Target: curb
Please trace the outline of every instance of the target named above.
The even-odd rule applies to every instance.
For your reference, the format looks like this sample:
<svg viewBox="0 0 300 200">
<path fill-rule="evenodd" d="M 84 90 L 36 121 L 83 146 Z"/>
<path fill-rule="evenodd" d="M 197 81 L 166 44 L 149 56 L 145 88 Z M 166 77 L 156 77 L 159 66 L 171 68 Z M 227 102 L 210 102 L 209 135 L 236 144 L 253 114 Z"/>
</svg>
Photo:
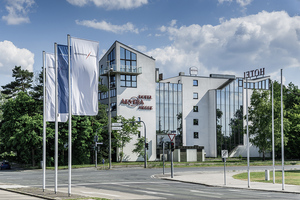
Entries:
<svg viewBox="0 0 300 200">
<path fill-rule="evenodd" d="M 0 189 L 1 190 L 11 192 L 20 194 L 30 196 L 44 199 L 49 200 L 57 200 L 57 198 L 52 198 L 48 197 L 35 194 L 31 193 L 24 192 L 11 189 L 1 188 Z"/>
<path fill-rule="evenodd" d="M 281 190 L 283 191 L 272 190 L 268 190 L 253 188 L 243 188 L 231 186 L 225 185 L 212 185 L 204 183 L 196 183 L 196 182 L 180 180 L 167 178 L 163 177 L 159 177 L 159 175 L 153 175 L 154 178 L 158 178 L 163 180 L 174 181 L 179 182 L 192 184 L 201 185 L 209 187 L 215 187 L 228 188 L 235 189 L 250 190 L 254 190 L 268 192 L 284 193 L 299 194 L 300 194 L 300 190 L 299 192 L 291 191 Z"/>
</svg>

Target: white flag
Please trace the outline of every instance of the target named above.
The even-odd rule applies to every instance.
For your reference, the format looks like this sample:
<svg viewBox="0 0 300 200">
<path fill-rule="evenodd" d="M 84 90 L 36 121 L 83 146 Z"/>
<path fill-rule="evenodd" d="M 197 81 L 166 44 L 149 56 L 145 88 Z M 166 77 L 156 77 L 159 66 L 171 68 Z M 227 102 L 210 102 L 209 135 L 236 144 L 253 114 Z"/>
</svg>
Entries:
<svg viewBox="0 0 300 200">
<path fill-rule="evenodd" d="M 55 61 L 54 54 L 52 54 L 46 53 L 45 57 L 46 75 L 46 84 L 45 82 L 46 90 L 46 121 L 54 122 L 55 120 Z M 66 114 L 59 114 L 58 121 L 61 122 L 66 122 L 68 118 L 68 115 Z"/>
<path fill-rule="evenodd" d="M 71 65 L 72 97 L 72 115 L 97 115 L 98 111 L 98 53 L 99 43 L 97 42 L 79 39 L 77 38 L 71 38 Z"/>
</svg>

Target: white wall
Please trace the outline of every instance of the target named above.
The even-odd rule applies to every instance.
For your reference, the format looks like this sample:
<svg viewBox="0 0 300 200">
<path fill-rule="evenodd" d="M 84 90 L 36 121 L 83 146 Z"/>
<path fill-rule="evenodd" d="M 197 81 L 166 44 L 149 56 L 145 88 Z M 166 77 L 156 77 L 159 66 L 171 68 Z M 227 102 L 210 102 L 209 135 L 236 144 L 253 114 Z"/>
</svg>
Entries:
<svg viewBox="0 0 300 200">
<path fill-rule="evenodd" d="M 155 60 L 144 55 L 125 46 L 123 47 L 137 54 L 137 67 L 142 67 L 142 74 L 137 75 L 137 88 L 119 87 L 117 89 L 117 114 L 127 118 L 135 117 L 137 121 L 139 116 L 146 126 L 147 141 L 149 144 L 148 156 L 149 160 L 155 160 L 156 156 L 156 98 L 155 67 Z M 136 97 L 139 95 L 151 95 L 151 99 L 143 99 L 144 103 L 144 106 L 151 106 L 154 108 L 151 110 L 142 110 L 137 107 L 130 107 L 126 105 L 120 103 L 122 99 L 129 99 L 132 97 Z M 134 145 L 137 141 L 137 137 L 134 137 L 129 144 L 125 146 L 124 151 L 126 160 L 129 161 L 144 160 L 144 158 L 138 158 L 138 154 L 133 154 L 132 151 L 134 149 Z M 141 136 L 144 136 L 144 126 L 142 122 L 140 127 Z M 117 81 L 117 85 L 120 86 L 120 75 L 118 75 Z M 116 49 L 119 50 L 122 44 L 117 43 Z M 117 58 L 118 62 L 121 59 Z M 116 54 L 119 55 L 119 53 Z"/>
<path fill-rule="evenodd" d="M 183 108 L 182 106 L 183 111 L 182 115 L 183 117 L 183 146 L 192 146 L 196 145 L 200 146 L 204 146 L 205 151 L 207 157 L 216 157 L 216 111 L 215 90 L 229 80 L 226 78 L 216 78 L 193 76 L 179 76 L 161 81 L 163 82 L 182 83 L 183 85 L 183 100 Z M 194 132 L 199 132 L 199 139 L 194 139 Z M 198 99 L 193 99 L 193 95 L 194 91 L 198 93 Z M 193 125 L 193 119 L 198 119 L 199 125 Z M 193 112 L 193 106 L 198 105 L 198 112 Z M 193 80 L 198 80 L 198 86 L 193 86 Z"/>
</svg>

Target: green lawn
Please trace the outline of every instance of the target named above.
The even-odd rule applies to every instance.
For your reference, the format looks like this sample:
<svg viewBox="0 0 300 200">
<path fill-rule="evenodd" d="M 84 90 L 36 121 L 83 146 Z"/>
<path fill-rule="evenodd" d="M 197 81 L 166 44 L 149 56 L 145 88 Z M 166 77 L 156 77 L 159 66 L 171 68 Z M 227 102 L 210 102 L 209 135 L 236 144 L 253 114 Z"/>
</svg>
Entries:
<svg viewBox="0 0 300 200">
<path fill-rule="evenodd" d="M 300 170 L 294 170 L 292 171 L 285 171 L 285 183 L 287 184 L 296 185 L 300 185 Z M 270 171 L 270 181 L 265 181 L 265 172 L 250 172 L 250 181 L 256 182 L 260 182 L 273 183 L 273 173 L 274 172 Z M 282 172 L 280 171 L 276 171 L 275 174 L 275 183 L 282 183 Z M 248 177 L 247 172 L 245 173 L 238 174 L 233 176 L 233 178 L 243 180 L 248 180 Z"/>
</svg>

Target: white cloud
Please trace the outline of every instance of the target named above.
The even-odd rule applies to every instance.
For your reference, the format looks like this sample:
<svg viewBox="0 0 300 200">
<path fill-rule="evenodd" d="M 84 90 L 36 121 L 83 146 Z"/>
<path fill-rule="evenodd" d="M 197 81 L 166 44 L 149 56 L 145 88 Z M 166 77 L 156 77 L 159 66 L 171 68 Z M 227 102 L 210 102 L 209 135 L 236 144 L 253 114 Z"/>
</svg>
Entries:
<svg viewBox="0 0 300 200">
<path fill-rule="evenodd" d="M 134 48 L 141 52 L 146 52 L 147 51 L 147 47 L 143 45 L 138 45 L 140 46 L 137 46 Z"/>
<path fill-rule="evenodd" d="M 148 0 L 67 0 L 70 4 L 78 6 L 84 6 L 90 3 L 92 3 L 98 7 L 103 7 L 109 10 L 130 9 L 137 8 L 145 4 L 148 4 Z"/>
<path fill-rule="evenodd" d="M 244 7 L 250 4 L 253 0 L 236 0 L 236 3 L 240 5 L 242 7 Z M 224 4 L 222 3 L 227 2 L 229 3 L 233 2 L 233 0 L 218 0 L 219 5 L 220 4 Z"/>
<path fill-rule="evenodd" d="M 244 7 L 250 4 L 253 0 L 236 0 L 237 3 L 242 7 Z"/>
<path fill-rule="evenodd" d="M 2 20 L 6 21 L 8 25 L 17 25 L 23 23 L 29 23 L 30 21 L 28 14 L 30 11 L 30 9 L 35 2 L 34 0 L 6 0 L 7 4 L 5 7 L 8 12 L 8 15 L 4 16 L 2 16 Z"/>
<path fill-rule="evenodd" d="M 10 41 L 4 40 L 5 41 L 0 41 L 0 74 L 6 76 L 11 77 L 12 73 L 12 69 L 16 66 L 20 66 L 23 68 L 21 69 L 26 69 L 31 72 L 33 72 L 34 56 L 34 54 L 28 50 L 23 48 L 22 49 L 17 47 Z"/>
<path fill-rule="evenodd" d="M 135 26 L 133 24 L 129 22 L 125 24 L 121 25 L 114 25 L 105 21 L 97 22 L 97 20 L 81 20 L 83 21 L 76 20 L 76 24 L 92 28 L 106 31 L 115 33 L 120 34 L 127 32 L 130 32 L 138 34 L 139 32 L 138 28 L 135 28 Z"/>
<path fill-rule="evenodd" d="M 219 0 L 217 1 L 221 4 L 225 2 L 232 2 L 232 0 Z"/>
<path fill-rule="evenodd" d="M 172 43 L 171 45 L 151 50 L 147 54 L 156 58 L 156 65 L 166 74 L 165 77 L 177 75 L 179 71 L 188 72 L 188 68 L 192 66 L 198 67 L 199 71 L 199 75 L 208 75 L 211 73 L 222 73 L 233 74 L 239 76 L 243 76 L 243 72 L 257 68 L 266 67 L 266 74 L 271 74 L 283 67 L 288 68 L 300 68 L 300 16 L 290 17 L 285 11 L 277 12 L 268 12 L 264 11 L 257 14 L 228 20 L 221 20 L 219 25 L 214 26 L 210 25 L 205 25 L 201 26 L 197 24 L 179 27 L 169 26 L 162 27 L 160 31 L 167 35 Z M 166 70 L 162 69 L 165 65 Z"/>
</svg>

